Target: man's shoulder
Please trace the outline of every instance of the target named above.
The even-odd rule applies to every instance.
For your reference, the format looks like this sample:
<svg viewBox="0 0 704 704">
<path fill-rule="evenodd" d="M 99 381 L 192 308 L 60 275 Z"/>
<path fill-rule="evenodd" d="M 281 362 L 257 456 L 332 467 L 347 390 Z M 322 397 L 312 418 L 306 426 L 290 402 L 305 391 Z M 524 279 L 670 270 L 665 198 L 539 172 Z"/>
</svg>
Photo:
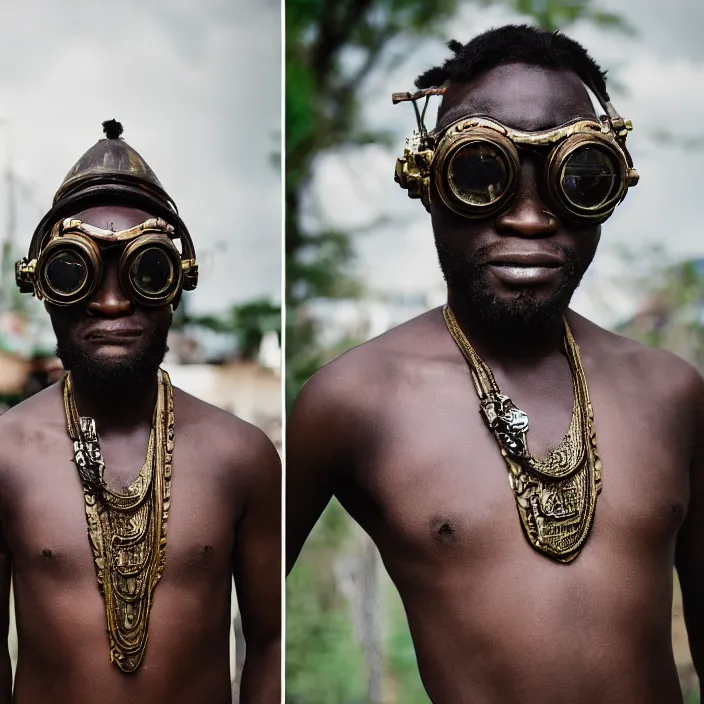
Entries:
<svg viewBox="0 0 704 704">
<path fill-rule="evenodd" d="M 306 382 L 297 401 L 298 405 L 314 403 L 327 411 L 350 410 L 369 410 L 377 403 L 387 398 L 390 390 L 401 378 L 405 378 L 413 365 L 422 363 L 432 355 L 441 316 L 436 309 L 392 328 L 378 336 L 348 350 L 322 367 Z"/>
<path fill-rule="evenodd" d="M 56 438 L 65 435 L 67 431 L 63 406 L 61 386 L 59 382 L 33 395 L 0 415 L 0 482 L 5 486 L 4 481 L 10 476 L 26 476 L 27 462 L 44 452 L 56 442 Z"/>
<path fill-rule="evenodd" d="M 198 444 L 207 443 L 208 451 L 218 456 L 221 460 L 220 464 L 229 467 L 251 467 L 255 468 L 278 463 L 278 454 L 272 442 L 260 428 L 228 412 L 175 387 L 174 392 L 174 408 L 177 433 L 180 428 L 184 434 Z"/>
<path fill-rule="evenodd" d="M 63 424 L 64 420 L 61 391 L 61 382 L 57 382 L 17 404 L 0 415 L 0 438 L 7 439 L 16 434 L 22 435 L 59 423 Z"/>
<path fill-rule="evenodd" d="M 590 342 L 584 346 L 580 345 L 583 359 L 589 360 L 594 367 L 602 369 L 606 375 L 623 382 L 647 386 L 654 397 L 660 400 L 682 400 L 693 399 L 704 391 L 704 382 L 700 373 L 694 365 L 671 351 L 648 345 L 615 332 L 609 331 L 581 318 L 577 324 L 581 333 L 586 332 Z"/>
</svg>

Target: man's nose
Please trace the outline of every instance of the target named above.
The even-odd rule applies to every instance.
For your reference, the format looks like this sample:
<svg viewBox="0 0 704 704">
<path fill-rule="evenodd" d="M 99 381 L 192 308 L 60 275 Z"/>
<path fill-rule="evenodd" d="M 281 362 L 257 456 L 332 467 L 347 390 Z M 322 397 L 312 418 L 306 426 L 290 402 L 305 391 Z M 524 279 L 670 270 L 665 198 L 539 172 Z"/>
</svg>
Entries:
<svg viewBox="0 0 704 704">
<path fill-rule="evenodd" d="M 517 192 L 515 200 L 509 209 L 498 216 L 496 220 L 496 226 L 498 231 L 503 234 L 527 238 L 534 238 L 549 237 L 556 233 L 559 227 L 559 222 L 556 216 L 551 213 L 541 197 L 538 185 L 539 171 L 536 164 L 531 160 L 526 159 L 522 164 L 518 175 Z"/>
<path fill-rule="evenodd" d="M 103 268 L 103 278 L 96 290 L 90 298 L 86 307 L 88 313 L 96 317 L 115 318 L 131 315 L 134 311 L 134 306 L 132 302 L 124 293 L 120 285 L 116 264 L 111 263 Z"/>
</svg>

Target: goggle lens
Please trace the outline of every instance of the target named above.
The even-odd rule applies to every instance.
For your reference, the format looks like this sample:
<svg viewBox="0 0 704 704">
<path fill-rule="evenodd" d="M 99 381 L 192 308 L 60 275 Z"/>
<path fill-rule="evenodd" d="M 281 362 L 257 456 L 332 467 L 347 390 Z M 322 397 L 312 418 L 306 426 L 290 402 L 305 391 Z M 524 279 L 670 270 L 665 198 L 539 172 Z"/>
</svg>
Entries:
<svg viewBox="0 0 704 704">
<path fill-rule="evenodd" d="M 45 278 L 48 285 L 57 293 L 64 295 L 70 295 L 76 293 L 82 289 L 86 283 L 88 272 L 85 261 L 77 252 L 64 249 L 54 254 L 46 265 Z"/>
<path fill-rule="evenodd" d="M 577 149 L 568 156 L 562 168 L 561 181 L 561 188 L 568 202 L 580 209 L 596 209 L 610 201 L 619 189 L 620 183 L 620 171 L 614 157 L 605 150 L 597 146 L 589 145 Z"/>
<path fill-rule="evenodd" d="M 477 141 L 462 146 L 452 158 L 448 170 L 448 179 L 452 190 L 458 198 L 468 205 L 482 207 L 490 205 L 500 198 L 505 192 L 510 182 L 510 166 L 500 149 L 489 142 Z"/>
<path fill-rule="evenodd" d="M 130 278 L 135 288 L 142 293 L 148 296 L 155 296 L 165 292 L 171 285 L 174 279 L 174 269 L 171 259 L 161 247 L 149 247 L 137 255 L 130 269 Z"/>
</svg>

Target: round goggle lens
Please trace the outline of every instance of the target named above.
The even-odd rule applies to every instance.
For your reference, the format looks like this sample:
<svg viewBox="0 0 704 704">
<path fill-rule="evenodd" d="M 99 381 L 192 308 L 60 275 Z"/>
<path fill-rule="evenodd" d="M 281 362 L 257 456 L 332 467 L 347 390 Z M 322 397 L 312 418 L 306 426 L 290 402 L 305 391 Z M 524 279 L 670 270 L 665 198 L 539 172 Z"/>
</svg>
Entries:
<svg viewBox="0 0 704 704">
<path fill-rule="evenodd" d="M 168 289 L 174 278 L 174 269 L 171 260 L 162 248 L 151 247 L 138 254 L 130 269 L 130 277 L 136 289 L 149 296 L 159 295 Z"/>
<path fill-rule="evenodd" d="M 130 269 L 130 277 L 136 289 L 149 296 L 156 296 L 168 289 L 174 278 L 174 268 L 170 258 L 161 247 L 150 247 L 137 255 Z"/>
<path fill-rule="evenodd" d="M 477 206 L 484 206 L 492 204 L 504 194 L 509 182 L 509 166 L 502 152 L 492 144 L 485 142 L 473 142 L 460 148 L 452 158 L 448 171 L 448 179 L 453 191 L 461 200 L 470 205 Z"/>
<path fill-rule="evenodd" d="M 564 195 L 571 204 L 579 208 L 588 209 L 595 209 L 607 203 L 616 193 L 619 183 L 619 169 L 615 158 L 602 148 L 591 146 L 584 146 L 572 152 L 563 166 L 561 184 Z"/>
<path fill-rule="evenodd" d="M 58 294 L 67 295 L 76 293 L 85 285 L 87 278 L 87 269 L 84 259 L 77 253 L 70 250 L 64 250 L 53 255 L 47 264 L 45 270 L 45 278 L 48 285 Z"/>
</svg>

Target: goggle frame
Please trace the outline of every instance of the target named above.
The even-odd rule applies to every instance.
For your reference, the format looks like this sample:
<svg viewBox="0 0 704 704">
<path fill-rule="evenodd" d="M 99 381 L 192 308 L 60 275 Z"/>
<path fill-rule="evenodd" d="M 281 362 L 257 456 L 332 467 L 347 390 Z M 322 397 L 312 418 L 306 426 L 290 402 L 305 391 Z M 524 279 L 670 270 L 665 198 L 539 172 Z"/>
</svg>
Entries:
<svg viewBox="0 0 704 704">
<path fill-rule="evenodd" d="M 23 259 L 16 263 L 16 280 L 20 291 L 33 294 L 37 298 L 58 306 L 72 306 L 87 300 L 95 291 L 103 279 L 103 260 L 101 249 L 124 245 L 118 265 L 118 275 L 122 290 L 134 303 L 147 306 L 169 305 L 179 298 L 183 290 L 193 290 L 197 282 L 197 265 L 194 257 L 187 256 L 192 250 L 180 252 L 173 242 L 175 228 L 160 218 L 152 218 L 130 229 L 117 232 L 101 229 L 74 218 L 65 218 L 54 225 L 50 235 L 36 256 Z M 155 293 L 150 293 L 138 287 L 131 277 L 132 266 L 139 255 L 152 248 L 158 248 L 168 257 L 173 277 L 167 286 Z M 53 286 L 48 277 L 48 267 L 59 253 L 71 251 L 81 259 L 85 268 L 85 275 L 79 288 L 69 293 L 62 293 Z"/>
<path fill-rule="evenodd" d="M 552 147 L 547 157 L 545 173 L 545 195 L 550 204 L 563 218 L 570 221 L 600 223 L 606 220 L 625 197 L 629 188 L 638 184 L 639 177 L 625 143 L 627 134 L 632 130 L 631 122 L 621 118 L 609 101 L 595 93 L 606 113 L 601 119 L 578 118 L 556 128 L 532 132 L 513 129 L 487 116 L 464 116 L 437 131 L 429 132 L 425 126 L 425 115 L 430 97 L 445 94 L 445 86 L 409 93 L 395 93 L 392 97 L 393 103 L 412 102 L 418 127 L 407 141 L 403 156 L 397 159 L 394 178 L 411 198 L 420 200 L 430 213 L 431 179 L 442 202 L 458 215 L 472 219 L 489 218 L 510 208 L 515 196 L 515 186 L 520 167 L 517 147 L 538 148 Z M 509 168 L 509 178 L 501 197 L 486 206 L 467 203 L 452 186 L 447 174 L 453 157 L 466 145 L 481 140 L 493 145 L 503 156 Z M 590 144 L 608 151 L 619 167 L 620 185 L 607 201 L 592 208 L 580 208 L 568 199 L 561 185 L 564 166 L 572 153 Z M 417 100 L 426 99 L 422 111 L 418 109 Z"/>
</svg>

